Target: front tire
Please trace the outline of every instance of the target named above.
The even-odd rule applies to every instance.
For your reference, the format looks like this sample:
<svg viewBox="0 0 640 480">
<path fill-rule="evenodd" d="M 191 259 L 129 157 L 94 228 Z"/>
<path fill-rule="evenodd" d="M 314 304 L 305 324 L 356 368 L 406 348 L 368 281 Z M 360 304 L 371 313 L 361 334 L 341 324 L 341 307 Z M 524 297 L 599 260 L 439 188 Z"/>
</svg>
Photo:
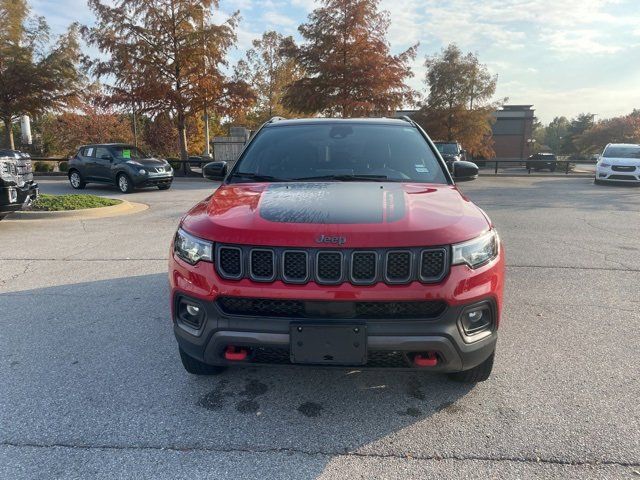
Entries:
<svg viewBox="0 0 640 480">
<path fill-rule="evenodd" d="M 171 186 L 171 184 L 167 184 L 169 185 L 158 185 L 158 189 L 161 190 L 168 190 Z"/>
<path fill-rule="evenodd" d="M 475 383 L 487 380 L 491 374 L 494 361 L 495 352 L 492 352 L 489 358 L 477 366 L 471 369 L 459 372 L 450 373 L 448 375 L 451 380 L 464 383 Z"/>
<path fill-rule="evenodd" d="M 196 359 L 190 356 L 180 348 L 179 351 L 182 364 L 185 370 L 189 373 L 195 375 L 216 375 L 221 373 L 227 368 L 220 366 L 215 366 L 203 363 Z"/>
<path fill-rule="evenodd" d="M 594 179 L 594 184 L 599 185 L 603 185 L 604 183 L 603 181 L 596 179 Z"/>
<path fill-rule="evenodd" d="M 117 176 L 116 183 L 119 190 L 123 193 L 127 194 L 132 192 L 134 187 L 131 179 L 127 174 L 121 173 Z"/>
<path fill-rule="evenodd" d="M 83 189 L 85 188 L 86 184 L 82 178 L 81 174 L 76 170 L 72 170 L 69 174 L 69 180 L 72 187 L 73 188 L 78 190 Z"/>
</svg>

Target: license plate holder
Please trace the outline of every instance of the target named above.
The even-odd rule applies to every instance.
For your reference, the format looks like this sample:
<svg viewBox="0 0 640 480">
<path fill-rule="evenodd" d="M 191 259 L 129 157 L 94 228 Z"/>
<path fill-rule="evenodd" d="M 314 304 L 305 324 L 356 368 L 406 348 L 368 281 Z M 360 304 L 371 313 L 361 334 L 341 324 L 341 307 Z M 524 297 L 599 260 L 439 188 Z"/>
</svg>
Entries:
<svg viewBox="0 0 640 480">
<path fill-rule="evenodd" d="M 290 359 L 291 363 L 306 364 L 335 365 L 364 365 L 367 360 L 366 326 L 357 324 L 344 325 L 316 324 L 291 324 L 290 329 Z"/>
</svg>

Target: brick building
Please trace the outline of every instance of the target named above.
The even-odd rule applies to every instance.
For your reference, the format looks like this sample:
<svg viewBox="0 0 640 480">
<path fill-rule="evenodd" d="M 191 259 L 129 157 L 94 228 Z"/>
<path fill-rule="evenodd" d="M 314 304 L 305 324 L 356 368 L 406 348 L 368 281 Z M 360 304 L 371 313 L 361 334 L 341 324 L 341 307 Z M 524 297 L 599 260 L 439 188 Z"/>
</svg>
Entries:
<svg viewBox="0 0 640 480">
<path fill-rule="evenodd" d="M 525 159 L 530 155 L 533 146 L 532 142 L 533 124 L 535 119 L 532 105 L 504 105 L 502 109 L 498 110 L 494 114 L 496 120 L 492 127 L 492 132 L 494 143 L 494 149 L 496 158 L 504 158 Z"/>
<path fill-rule="evenodd" d="M 495 121 L 492 127 L 492 134 L 494 142 L 495 157 L 503 159 L 526 159 L 531 153 L 533 146 L 532 141 L 533 123 L 535 119 L 533 105 L 504 105 L 502 108 L 494 113 Z M 399 117 L 404 115 L 411 116 L 418 110 L 398 110 L 395 115 Z"/>
</svg>

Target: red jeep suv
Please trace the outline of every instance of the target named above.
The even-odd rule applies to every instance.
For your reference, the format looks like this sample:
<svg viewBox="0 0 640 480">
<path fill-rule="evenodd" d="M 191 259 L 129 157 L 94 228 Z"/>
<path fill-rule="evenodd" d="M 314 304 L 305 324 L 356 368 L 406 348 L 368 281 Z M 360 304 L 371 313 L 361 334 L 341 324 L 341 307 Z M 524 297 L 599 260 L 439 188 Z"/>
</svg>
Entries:
<svg viewBox="0 0 640 480">
<path fill-rule="evenodd" d="M 453 181 L 476 179 L 479 170 L 473 162 L 455 162 L 452 175 L 427 134 L 410 119 L 274 119 L 263 125 L 243 151 L 233 169 L 224 162 L 207 163 L 202 172 L 206 178 L 222 181 L 221 187 L 183 216 L 171 247 L 169 270 L 173 324 L 183 365 L 190 374 L 214 374 L 231 365 L 291 364 L 399 368 L 448 373 L 452 379 L 469 382 L 486 381 L 492 368 L 502 305 L 504 259 L 498 234 L 486 214 L 459 192 Z"/>
</svg>

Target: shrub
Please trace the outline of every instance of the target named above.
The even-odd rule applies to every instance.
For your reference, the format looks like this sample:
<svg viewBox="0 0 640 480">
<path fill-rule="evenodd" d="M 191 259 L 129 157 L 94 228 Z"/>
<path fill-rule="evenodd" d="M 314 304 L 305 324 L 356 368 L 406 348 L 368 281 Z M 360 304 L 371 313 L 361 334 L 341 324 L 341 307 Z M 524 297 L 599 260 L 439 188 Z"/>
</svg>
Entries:
<svg viewBox="0 0 640 480">
<path fill-rule="evenodd" d="M 36 172 L 41 172 L 39 173 L 46 172 L 52 172 L 53 170 L 53 165 L 49 162 L 35 162 L 33 166 L 33 170 Z"/>
<path fill-rule="evenodd" d="M 170 164 L 173 169 L 178 171 L 182 171 L 183 167 L 183 163 L 179 161 L 169 161 Z"/>
</svg>

